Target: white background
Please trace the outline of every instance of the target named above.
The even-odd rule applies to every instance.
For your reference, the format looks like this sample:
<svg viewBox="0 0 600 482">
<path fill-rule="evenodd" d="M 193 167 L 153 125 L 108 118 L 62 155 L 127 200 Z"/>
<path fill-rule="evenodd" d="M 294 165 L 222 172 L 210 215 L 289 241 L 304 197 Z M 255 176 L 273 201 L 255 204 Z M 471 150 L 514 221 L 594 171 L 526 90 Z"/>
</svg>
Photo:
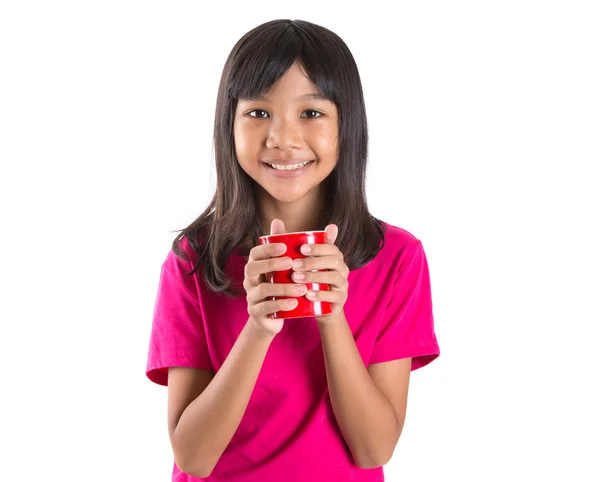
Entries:
<svg viewBox="0 0 600 482">
<path fill-rule="evenodd" d="M 151 384 L 144 374 L 152 315 L 160 268 L 175 235 L 205 209 L 214 188 L 212 129 L 218 81 L 229 50 L 247 30 L 275 18 L 297 18 L 320 24 L 340 34 L 352 51 L 361 72 L 370 130 L 368 198 L 373 215 L 408 230 L 422 240 L 429 261 L 441 358 L 412 376 L 406 425 L 392 461 L 385 468 L 387 481 L 493 481 L 600 480 L 597 463 L 599 420 L 597 326 L 600 321 L 599 176 L 592 171 L 600 163 L 600 17 L 592 1 L 416 2 L 392 3 L 276 2 L 167 2 L 117 1 L 2 2 L 0 9 L 0 98 L 1 320 L 0 480 L 122 481 L 169 482 L 173 463 L 166 427 L 166 388 Z"/>
</svg>

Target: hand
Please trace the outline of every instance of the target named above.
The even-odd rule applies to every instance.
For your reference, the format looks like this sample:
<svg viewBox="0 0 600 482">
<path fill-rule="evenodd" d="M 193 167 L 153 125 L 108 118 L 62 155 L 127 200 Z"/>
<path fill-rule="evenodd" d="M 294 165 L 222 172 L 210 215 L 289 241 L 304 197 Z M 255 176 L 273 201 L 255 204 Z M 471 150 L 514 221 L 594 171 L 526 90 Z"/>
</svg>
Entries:
<svg viewBox="0 0 600 482">
<path fill-rule="evenodd" d="M 275 337 L 283 327 L 284 319 L 270 319 L 269 314 L 279 311 L 291 310 L 296 307 L 298 302 L 296 299 L 268 300 L 266 299 L 274 296 L 297 297 L 304 295 L 307 291 L 306 286 L 289 283 L 276 283 L 264 282 L 263 275 L 269 272 L 287 270 L 292 267 L 292 261 L 290 257 L 283 258 L 279 257 L 286 251 L 286 245 L 282 243 L 254 246 L 249 253 L 249 259 L 245 267 L 245 276 L 243 286 L 247 294 L 248 312 L 250 316 L 248 321 L 258 328 L 260 333 L 269 338 Z M 276 219 L 271 223 L 271 234 L 279 234 L 285 232 L 283 222 Z"/>
<path fill-rule="evenodd" d="M 333 244 L 338 234 L 338 227 L 334 224 L 326 226 L 327 244 L 317 244 L 303 245 L 300 251 L 309 258 L 303 258 L 301 267 L 294 267 L 293 281 L 299 283 L 324 283 L 330 285 L 330 291 L 315 291 L 315 297 L 310 297 L 307 292 L 306 298 L 312 301 L 324 301 L 332 303 L 332 314 L 314 317 L 321 324 L 333 323 L 339 320 L 340 316 L 344 316 L 343 308 L 348 296 L 348 281 L 349 269 L 345 263 L 343 255 L 337 247 Z M 314 269 L 319 270 L 330 270 L 321 272 L 310 272 Z M 301 280 L 297 275 L 305 275 Z M 305 251 L 305 248 L 310 248 L 310 251 Z"/>
</svg>

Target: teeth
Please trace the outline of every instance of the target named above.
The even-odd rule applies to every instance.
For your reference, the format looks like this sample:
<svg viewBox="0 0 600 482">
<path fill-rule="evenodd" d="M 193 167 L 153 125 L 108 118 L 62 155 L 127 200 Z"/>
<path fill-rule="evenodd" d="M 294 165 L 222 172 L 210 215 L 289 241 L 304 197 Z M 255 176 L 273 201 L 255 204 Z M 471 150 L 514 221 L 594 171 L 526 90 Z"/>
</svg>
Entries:
<svg viewBox="0 0 600 482">
<path fill-rule="evenodd" d="M 300 163 L 286 166 L 273 164 L 268 164 L 275 169 L 280 170 L 293 170 L 301 168 L 307 165 L 307 164 L 312 161 L 307 161 Z"/>
</svg>

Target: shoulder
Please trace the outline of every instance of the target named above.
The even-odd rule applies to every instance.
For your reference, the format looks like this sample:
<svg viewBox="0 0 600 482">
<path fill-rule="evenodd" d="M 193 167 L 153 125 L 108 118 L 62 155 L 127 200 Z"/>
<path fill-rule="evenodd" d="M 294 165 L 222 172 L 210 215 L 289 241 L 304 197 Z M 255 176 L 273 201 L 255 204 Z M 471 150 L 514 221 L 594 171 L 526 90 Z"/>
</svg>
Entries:
<svg viewBox="0 0 600 482">
<path fill-rule="evenodd" d="M 176 243 L 178 253 L 176 253 L 172 246 L 161 266 L 172 274 L 183 278 L 188 273 L 193 270 L 199 259 L 199 255 L 192 247 L 188 239 L 185 236 Z"/>
<path fill-rule="evenodd" d="M 369 265 L 372 267 L 368 270 L 376 270 L 376 278 L 381 281 L 384 285 L 390 285 L 403 272 L 407 266 L 422 264 L 425 256 L 421 240 L 415 234 L 404 228 L 379 220 L 384 230 L 384 241 L 383 246 Z"/>
<path fill-rule="evenodd" d="M 422 250 L 422 242 L 417 236 L 405 229 L 383 221 L 381 221 L 384 227 L 385 231 L 384 237 L 385 241 L 384 246 L 380 253 L 381 258 L 386 259 L 395 259 L 399 258 L 412 257 L 416 251 Z"/>
</svg>

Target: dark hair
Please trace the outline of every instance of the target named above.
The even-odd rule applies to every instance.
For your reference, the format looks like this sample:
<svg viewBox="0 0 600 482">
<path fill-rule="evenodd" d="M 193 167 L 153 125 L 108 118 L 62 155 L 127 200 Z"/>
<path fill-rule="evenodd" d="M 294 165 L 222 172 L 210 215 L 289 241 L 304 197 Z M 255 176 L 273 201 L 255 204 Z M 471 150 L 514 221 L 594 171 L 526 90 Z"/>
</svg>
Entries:
<svg viewBox="0 0 600 482">
<path fill-rule="evenodd" d="M 247 256 L 251 246 L 240 245 L 250 235 L 254 246 L 258 245 L 258 237 L 263 234 L 256 204 L 254 181 L 239 165 L 235 150 L 233 127 L 238 99 L 251 97 L 265 93 L 297 60 L 310 79 L 324 95 L 336 105 L 338 111 L 339 143 L 339 157 L 335 168 L 325 180 L 328 207 L 321 215 L 321 229 L 332 222 L 338 226 L 339 233 L 335 243 L 344 255 L 344 261 L 351 270 L 362 267 L 374 258 L 383 246 L 385 226 L 369 213 L 365 191 L 368 139 L 367 118 L 359 72 L 351 52 L 340 37 L 328 29 L 306 21 L 281 19 L 267 22 L 246 33 L 234 46 L 224 66 L 218 92 L 214 126 L 214 142 L 217 180 L 215 194 L 206 210 L 177 236 L 172 245 L 173 252 L 182 259 L 189 260 L 179 245 L 185 235 L 193 250 L 199 254 L 199 260 L 188 275 L 193 275 L 203 264 L 205 284 L 210 290 L 230 296 L 242 295 L 244 291 L 233 290 L 225 269 L 228 257 L 239 246 L 241 254 Z"/>
</svg>

